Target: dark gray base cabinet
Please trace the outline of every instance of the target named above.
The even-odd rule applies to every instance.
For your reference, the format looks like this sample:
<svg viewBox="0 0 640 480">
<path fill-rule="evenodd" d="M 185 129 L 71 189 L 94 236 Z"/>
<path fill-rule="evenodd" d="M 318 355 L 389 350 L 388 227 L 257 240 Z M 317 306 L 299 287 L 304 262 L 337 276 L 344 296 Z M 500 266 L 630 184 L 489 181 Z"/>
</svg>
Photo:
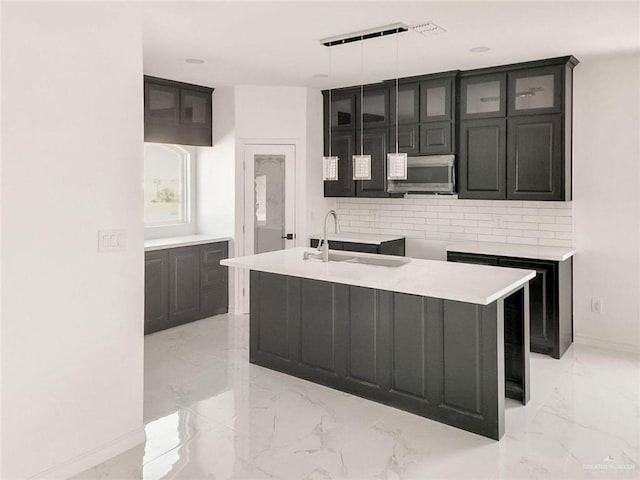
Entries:
<svg viewBox="0 0 640 480">
<path fill-rule="evenodd" d="M 504 432 L 504 396 L 510 392 L 505 387 L 503 308 L 502 299 L 485 306 L 261 272 L 251 271 L 250 362 L 363 397 L 495 439 L 500 439 Z M 528 348 L 522 357 L 519 391 L 521 402 L 528 402 Z"/>
<path fill-rule="evenodd" d="M 145 334 L 165 329 L 217 314 L 228 312 L 228 268 L 218 264 L 220 260 L 228 257 L 228 246 L 226 241 L 209 244 L 175 248 L 146 252 L 145 259 Z"/>
<path fill-rule="evenodd" d="M 329 241 L 329 248 L 332 250 L 338 250 L 389 255 L 405 256 L 405 238 L 395 240 L 376 244 L 372 244 L 348 242 L 334 241 Z M 311 239 L 310 244 L 312 248 L 316 248 L 320 241 L 316 239 Z"/>
<path fill-rule="evenodd" d="M 545 354 L 557 359 L 561 358 L 573 341 L 572 288 L 572 258 L 562 262 L 541 260 L 503 257 L 456 252 L 448 252 L 448 261 L 478 264 L 482 264 L 534 270 L 538 273 L 535 278 L 529 282 L 530 292 L 530 348 L 533 352 Z M 521 299 L 516 294 L 505 299 L 505 316 L 507 322 L 509 315 L 517 315 L 520 310 Z"/>
</svg>

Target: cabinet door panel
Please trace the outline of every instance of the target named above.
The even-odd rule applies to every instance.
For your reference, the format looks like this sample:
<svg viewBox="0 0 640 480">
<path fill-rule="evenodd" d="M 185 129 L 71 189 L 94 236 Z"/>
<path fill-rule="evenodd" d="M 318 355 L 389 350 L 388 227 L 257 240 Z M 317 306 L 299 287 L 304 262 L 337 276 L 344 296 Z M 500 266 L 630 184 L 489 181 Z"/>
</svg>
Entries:
<svg viewBox="0 0 640 480">
<path fill-rule="evenodd" d="M 441 154 L 452 153 L 452 135 L 451 122 L 446 121 L 442 122 L 424 123 L 420 125 L 420 152 L 426 154 Z"/>
<path fill-rule="evenodd" d="M 453 81 L 450 77 L 445 79 L 436 79 L 423 82 L 420 85 L 420 121 L 425 122 L 451 120 L 453 107 L 452 96 L 452 89 Z"/>
<path fill-rule="evenodd" d="M 353 130 L 356 126 L 356 98 L 357 94 L 355 89 L 353 90 L 338 92 L 331 92 L 331 117 L 329 123 L 329 128 L 341 130 Z M 326 110 L 327 115 L 330 113 Z M 327 102 L 329 101 L 327 96 Z"/>
<path fill-rule="evenodd" d="M 212 121 L 211 102 L 211 94 L 192 90 L 183 89 L 181 91 L 181 106 L 180 110 L 181 118 L 181 122 L 186 125 L 210 126 Z"/>
<path fill-rule="evenodd" d="M 365 87 L 360 102 L 360 109 L 356 123 L 358 129 L 361 121 L 364 128 L 379 127 L 389 126 L 389 87 Z"/>
<path fill-rule="evenodd" d="M 399 85 L 398 90 L 398 97 L 397 112 L 399 125 L 418 123 L 420 119 L 419 110 L 420 85 L 416 83 L 412 84 Z M 391 125 L 395 125 L 396 121 L 396 94 L 395 83 L 390 88 L 390 94 L 391 100 L 389 116 Z"/>
<path fill-rule="evenodd" d="M 209 316 L 228 312 L 228 267 L 220 265 L 220 260 L 228 258 L 228 245 L 225 241 L 217 243 L 200 246 L 200 308 L 199 317 L 203 318 Z"/>
<path fill-rule="evenodd" d="M 145 285 L 144 330 L 145 335 L 166 328 L 168 320 L 168 294 L 169 262 L 167 250 L 160 251 L 146 252 L 145 257 Z"/>
<path fill-rule="evenodd" d="M 518 115 L 560 113 L 562 108 L 562 78 L 563 66 L 547 67 L 514 71 L 508 74 L 509 93 L 508 98 L 509 104 L 508 111 L 509 116 Z"/>
<path fill-rule="evenodd" d="M 180 113 L 179 107 L 180 103 L 180 88 L 157 83 L 147 80 L 145 83 L 145 123 L 161 124 L 168 125 L 179 125 Z"/>
<path fill-rule="evenodd" d="M 470 76 L 462 78 L 460 84 L 461 97 L 460 104 L 460 117 L 462 120 L 478 118 L 506 117 L 506 74 L 489 74 L 485 75 Z"/>
<path fill-rule="evenodd" d="M 413 154 L 414 153 L 419 153 L 420 150 L 419 145 L 419 129 L 417 124 L 415 125 L 400 125 L 397 127 L 398 131 L 398 151 L 401 153 Z M 390 137 L 389 152 L 396 152 L 396 127 L 393 125 L 390 129 Z"/>
<path fill-rule="evenodd" d="M 562 130 L 561 115 L 541 115 L 533 116 L 512 117 L 508 119 L 508 153 L 507 178 L 508 190 L 507 197 L 511 199 L 534 200 L 563 200 L 563 188 Z"/>
<path fill-rule="evenodd" d="M 530 340 L 531 350 L 540 353 L 548 353 L 552 351 L 557 341 L 557 314 L 555 305 L 557 304 L 556 295 L 556 275 L 557 267 L 555 262 L 548 262 L 500 258 L 498 262 L 500 266 L 533 270 L 537 272 L 536 277 L 529 282 L 530 296 Z"/>
<path fill-rule="evenodd" d="M 324 197 L 330 197 L 347 196 L 345 197 L 355 196 L 355 183 L 352 178 L 352 159 L 355 149 L 355 132 L 334 131 L 331 136 L 331 142 L 332 148 L 331 154 L 338 157 L 338 181 L 324 181 Z M 325 153 L 328 154 L 328 148 L 325 146 Z"/>
<path fill-rule="evenodd" d="M 506 158 L 506 119 L 487 119 L 461 122 L 460 131 L 459 198 L 500 199 L 506 198 L 506 174 L 505 170 Z"/>
<path fill-rule="evenodd" d="M 356 181 L 356 186 L 357 196 L 372 197 L 385 197 L 389 195 L 386 192 L 386 156 L 388 149 L 388 129 L 366 129 L 363 133 L 362 141 L 363 151 L 365 155 L 367 154 L 371 155 L 371 180 Z M 360 152 L 359 134 L 357 135 L 358 140 L 355 151 Z"/>
<path fill-rule="evenodd" d="M 197 318 L 199 310 L 199 267 L 200 255 L 198 246 L 192 247 L 185 247 L 169 250 L 169 322 L 173 325 L 189 322 Z"/>
</svg>

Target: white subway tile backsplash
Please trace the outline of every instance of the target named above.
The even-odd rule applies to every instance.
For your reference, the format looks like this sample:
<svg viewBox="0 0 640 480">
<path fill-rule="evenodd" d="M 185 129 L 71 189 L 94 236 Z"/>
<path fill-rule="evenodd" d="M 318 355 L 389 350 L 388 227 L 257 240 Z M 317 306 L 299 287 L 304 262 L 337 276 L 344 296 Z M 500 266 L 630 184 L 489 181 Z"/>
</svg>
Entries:
<svg viewBox="0 0 640 480">
<path fill-rule="evenodd" d="M 573 223 L 571 202 L 539 202 L 517 201 L 465 200 L 453 198 L 424 197 L 403 199 L 353 198 L 339 198 L 337 208 L 341 229 L 346 232 L 374 233 L 403 235 L 409 238 L 460 241 L 483 241 L 545 245 L 572 246 Z"/>
</svg>

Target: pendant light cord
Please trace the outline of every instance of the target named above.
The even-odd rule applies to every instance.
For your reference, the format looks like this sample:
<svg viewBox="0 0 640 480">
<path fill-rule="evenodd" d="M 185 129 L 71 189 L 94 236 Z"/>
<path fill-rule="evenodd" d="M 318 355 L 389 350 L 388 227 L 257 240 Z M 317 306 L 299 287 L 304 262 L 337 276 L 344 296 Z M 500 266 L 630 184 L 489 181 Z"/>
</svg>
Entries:
<svg viewBox="0 0 640 480">
<path fill-rule="evenodd" d="M 329 94 L 329 117 L 328 121 L 329 125 L 328 124 L 329 134 L 329 157 L 333 156 L 332 155 L 332 98 L 332 89 L 330 83 Z M 329 80 L 331 83 L 331 65 L 332 67 L 331 47 L 329 47 L 329 68 L 328 70 Z"/>
<path fill-rule="evenodd" d="M 399 125 L 399 66 L 399 62 L 398 58 L 399 54 L 399 34 L 396 34 L 396 84 L 395 107 L 396 113 L 395 138 L 396 154 L 398 153 L 399 147 L 398 137 Z"/>
<path fill-rule="evenodd" d="M 360 142 L 361 146 L 360 153 L 361 157 L 363 154 L 363 124 L 364 106 L 363 83 L 363 43 L 364 38 L 361 38 L 360 44 L 361 48 L 361 61 L 360 70 L 361 90 L 360 94 L 361 98 L 361 129 Z"/>
</svg>

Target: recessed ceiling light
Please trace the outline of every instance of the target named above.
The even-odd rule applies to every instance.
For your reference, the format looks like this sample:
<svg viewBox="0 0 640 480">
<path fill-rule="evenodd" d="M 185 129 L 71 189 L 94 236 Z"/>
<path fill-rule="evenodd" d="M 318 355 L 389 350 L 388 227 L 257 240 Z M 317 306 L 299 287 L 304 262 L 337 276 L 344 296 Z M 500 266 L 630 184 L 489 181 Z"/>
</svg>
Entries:
<svg viewBox="0 0 640 480">
<path fill-rule="evenodd" d="M 470 52 L 477 53 L 482 53 L 492 50 L 488 47 L 484 46 L 479 46 L 469 49 Z"/>
<path fill-rule="evenodd" d="M 191 64 L 201 64 L 205 63 L 205 61 L 201 59 L 193 58 L 188 58 L 184 60 L 186 61 L 184 62 Z"/>
<path fill-rule="evenodd" d="M 312 75 L 313 78 L 328 78 L 328 74 L 321 73 L 317 73 Z"/>
</svg>

